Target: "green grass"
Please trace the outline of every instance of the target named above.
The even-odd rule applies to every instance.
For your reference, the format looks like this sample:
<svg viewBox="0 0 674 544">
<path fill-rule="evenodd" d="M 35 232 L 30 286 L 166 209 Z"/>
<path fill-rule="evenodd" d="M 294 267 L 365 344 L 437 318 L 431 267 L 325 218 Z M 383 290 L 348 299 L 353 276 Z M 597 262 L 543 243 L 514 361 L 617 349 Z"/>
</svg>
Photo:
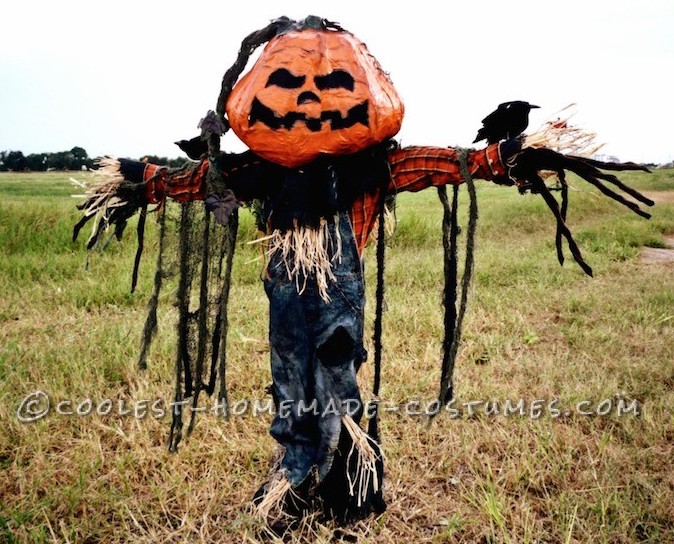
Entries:
<svg viewBox="0 0 674 544">
<path fill-rule="evenodd" d="M 574 179 L 568 223 L 596 277 L 586 277 L 567 252 L 566 265 L 559 267 L 554 246 L 555 222 L 539 197 L 479 182 L 480 221 L 478 231 L 475 275 L 455 377 L 458 418 L 440 416 L 429 429 L 424 419 L 386 411 L 382 416 L 383 446 L 387 456 L 385 494 L 390 508 L 381 518 L 370 518 L 349 529 L 364 542 L 526 542 L 581 543 L 674 542 L 674 340 L 674 264 L 643 262 L 639 256 L 642 246 L 664 247 L 665 236 L 674 234 L 674 170 L 659 170 L 650 175 L 632 172 L 620 178 L 659 199 L 650 221 L 643 220 Z M 22 399 L 38 389 L 48 393 L 52 403 L 111 399 L 124 403 L 172 398 L 175 314 L 170 289 L 162 297 L 159 335 L 144 373 L 136 369 L 140 333 L 153 279 L 158 230 L 150 219 L 138 290 L 128 293 L 135 246 L 133 223 L 121 241 L 87 257 L 83 239 L 72 243 L 71 230 L 78 216 L 69 177 L 83 178 L 83 174 L 0 174 L 0 437 L 0 542 L 255 542 L 255 525 L 244 509 L 266 472 L 276 445 L 268 433 L 270 415 L 234 417 L 227 421 L 203 413 L 192 436 L 175 456 L 165 450 L 170 418 L 52 414 L 35 423 L 21 423 L 15 414 Z M 433 189 L 398 197 L 398 227 L 388 244 L 382 399 L 389 404 L 434 400 L 438 389 L 442 315 L 441 208 Z M 251 216 L 244 210 L 231 299 L 229 389 L 233 400 L 267 398 L 263 388 L 269 383 L 266 300 L 260 282 L 259 248 L 245 243 L 256 236 Z M 295 534 L 295 541 L 331 541 L 334 528 L 314 520 Z M 374 247 L 366 249 L 368 340 L 371 334 L 374 303 Z M 582 401 L 613 408 L 606 416 L 581 415 L 574 407 Z M 505 402 L 525 399 L 524 414 L 503 415 Z M 639 414 L 616 415 L 619 400 L 638 403 Z M 481 403 L 470 416 L 464 402 L 487 401 L 501 413 L 488 415 Z M 361 370 L 362 391 L 371 388 L 371 364 Z M 535 398 L 551 409 L 532 417 Z M 466 218 L 464 193 L 461 220 Z"/>
</svg>

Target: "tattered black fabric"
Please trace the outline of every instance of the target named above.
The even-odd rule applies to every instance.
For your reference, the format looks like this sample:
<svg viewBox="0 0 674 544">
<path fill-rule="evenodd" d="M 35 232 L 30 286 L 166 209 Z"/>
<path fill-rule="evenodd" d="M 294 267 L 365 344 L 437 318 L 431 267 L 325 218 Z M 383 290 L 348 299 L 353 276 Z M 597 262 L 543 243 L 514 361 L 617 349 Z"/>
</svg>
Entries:
<svg viewBox="0 0 674 544">
<path fill-rule="evenodd" d="M 214 162 L 217 169 L 228 174 L 224 177 L 224 184 L 235 193 L 240 200 L 247 201 L 259 200 L 262 211 L 259 224 L 262 230 L 278 230 L 282 232 L 304 226 L 317 229 L 322 218 L 328 218 L 350 209 L 355 199 L 365 193 L 372 194 L 386 184 L 390 178 L 387 155 L 396 144 L 392 141 L 388 141 L 361 152 L 344 156 L 326 156 L 300 168 L 291 169 L 266 161 L 250 151 L 240 154 L 220 153 Z"/>
<path fill-rule="evenodd" d="M 211 395 L 217 391 L 217 399 L 225 416 L 227 409 L 226 373 L 227 310 L 237 229 L 237 211 L 232 215 L 229 225 L 224 227 L 215 223 L 210 212 L 199 202 L 182 204 L 177 211 L 173 206 L 163 206 L 159 216 L 160 233 L 153 292 L 148 303 L 148 312 L 142 335 L 138 366 L 146 369 L 149 349 L 157 331 L 157 316 L 159 297 L 168 280 L 176 276 L 175 305 L 178 311 L 175 384 L 169 445 L 170 451 L 176 451 L 183 435 L 183 416 L 187 406 L 191 406 L 187 435 L 193 430 L 201 391 Z"/>
<path fill-rule="evenodd" d="M 592 276 L 593 270 L 585 261 L 565 221 L 568 208 L 568 187 L 565 170 L 571 171 L 600 190 L 603 194 L 623 205 L 641 217 L 650 218 L 650 214 L 642 210 L 637 202 L 633 202 L 605 185 L 603 181 L 614 185 L 639 202 L 648 206 L 653 206 L 654 202 L 634 189 L 621 182 L 615 175 L 602 172 L 602 170 L 617 171 L 632 171 L 636 170 L 649 172 L 648 168 L 634 163 L 610 163 L 577 156 L 565 155 L 546 148 L 527 148 L 513 158 L 513 163 L 509 170 L 509 175 L 518 186 L 520 193 L 531 192 L 541 195 L 557 221 L 556 246 L 559 263 L 564 264 L 562 238 L 566 238 L 571 253 L 574 259 L 587 275 Z M 540 171 L 552 171 L 556 173 L 562 188 L 562 203 L 561 208 L 540 175 Z"/>
</svg>

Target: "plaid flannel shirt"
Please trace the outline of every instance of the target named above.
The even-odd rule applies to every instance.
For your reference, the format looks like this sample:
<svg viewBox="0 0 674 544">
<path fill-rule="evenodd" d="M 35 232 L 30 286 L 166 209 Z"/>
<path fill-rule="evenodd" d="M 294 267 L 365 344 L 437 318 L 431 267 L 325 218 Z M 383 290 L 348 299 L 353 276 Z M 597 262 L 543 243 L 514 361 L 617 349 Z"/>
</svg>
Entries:
<svg viewBox="0 0 674 544">
<path fill-rule="evenodd" d="M 392 151 L 388 156 L 391 172 L 391 181 L 388 192 L 400 192 L 405 191 L 416 192 L 432 186 L 457 185 L 464 181 L 460 170 L 459 153 L 457 149 L 420 146 L 412 146 Z M 194 167 L 180 172 L 171 172 L 165 167 L 149 164 L 144 169 L 143 180 L 146 184 L 146 197 L 150 203 L 159 203 L 167 197 L 180 202 L 205 199 L 207 192 L 206 182 L 209 164 L 208 160 L 204 159 Z M 369 236 L 375 225 L 379 208 L 380 191 L 370 194 L 365 192 L 353 202 L 350 212 L 351 221 L 359 251 L 361 255 L 367 243 Z M 506 174 L 506 168 L 501 160 L 499 144 L 494 144 L 484 149 L 470 151 L 467 156 L 467 166 L 472 177 L 479 179 L 490 180 Z"/>
</svg>

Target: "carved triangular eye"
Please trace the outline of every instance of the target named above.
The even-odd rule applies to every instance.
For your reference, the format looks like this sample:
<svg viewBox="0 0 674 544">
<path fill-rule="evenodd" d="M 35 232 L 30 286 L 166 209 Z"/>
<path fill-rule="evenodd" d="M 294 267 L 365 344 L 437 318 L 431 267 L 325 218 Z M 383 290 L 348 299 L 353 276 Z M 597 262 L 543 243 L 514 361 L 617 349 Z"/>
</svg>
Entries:
<svg viewBox="0 0 674 544">
<path fill-rule="evenodd" d="M 317 89 L 322 90 L 336 88 L 344 88 L 353 92 L 355 83 L 354 78 L 347 72 L 343 70 L 336 70 L 324 76 L 316 76 L 314 79 Z"/>
<path fill-rule="evenodd" d="M 276 70 L 270 75 L 266 84 L 266 88 L 274 85 L 282 88 L 291 89 L 300 88 L 304 83 L 306 79 L 306 76 L 294 76 L 291 72 L 284 68 Z"/>
</svg>

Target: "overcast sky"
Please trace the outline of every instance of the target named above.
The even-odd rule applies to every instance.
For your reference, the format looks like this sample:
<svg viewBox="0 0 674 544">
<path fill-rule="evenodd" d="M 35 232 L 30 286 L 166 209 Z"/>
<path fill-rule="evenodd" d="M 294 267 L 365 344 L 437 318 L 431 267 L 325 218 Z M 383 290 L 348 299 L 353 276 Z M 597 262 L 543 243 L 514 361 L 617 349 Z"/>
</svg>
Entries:
<svg viewBox="0 0 674 544">
<path fill-rule="evenodd" d="M 674 70 L 674 0 L 474 1 L 457 3 L 417 0 L 411 2 L 319 1 L 217 1 L 191 0 L 184 2 L 11 0 L 3 5 L 0 32 L 0 150 L 20 150 L 25 153 L 54 152 L 82 145 L 91 156 L 103 154 L 132 157 L 148 154 L 182 156 L 174 141 L 198 135 L 197 124 L 208 109 L 214 109 L 223 72 L 233 63 L 242 38 L 282 14 L 298 20 L 312 13 L 338 22 L 362 39 L 391 76 L 407 108 L 399 139 L 403 145 L 471 145 L 482 118 L 501 102 L 521 98 L 542 107 L 532 112 L 530 130 L 570 103 L 577 103 L 574 123 L 596 132 L 605 145 L 603 152 L 627 161 L 664 162 L 674 161 L 674 117 L 672 77 Z M 237 151 L 244 149 L 233 134 L 226 135 L 222 148 Z"/>
</svg>

